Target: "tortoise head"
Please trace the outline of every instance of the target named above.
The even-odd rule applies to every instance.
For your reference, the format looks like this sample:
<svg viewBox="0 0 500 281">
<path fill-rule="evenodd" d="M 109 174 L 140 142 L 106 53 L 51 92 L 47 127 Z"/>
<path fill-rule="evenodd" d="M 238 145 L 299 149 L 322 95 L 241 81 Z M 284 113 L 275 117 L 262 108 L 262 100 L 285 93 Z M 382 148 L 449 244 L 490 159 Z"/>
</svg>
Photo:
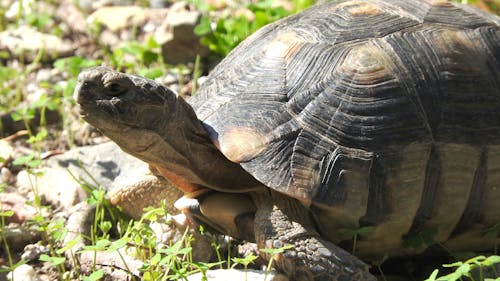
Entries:
<svg viewBox="0 0 500 281">
<path fill-rule="evenodd" d="M 120 73 L 104 67 L 96 67 L 82 71 L 78 77 L 78 82 L 74 94 L 74 98 L 80 106 L 80 113 L 83 119 L 94 126 L 113 139 L 112 135 L 116 132 L 122 135 L 132 129 L 148 130 L 160 133 L 175 116 L 177 95 L 167 88 L 151 80 L 139 76 Z"/>
</svg>

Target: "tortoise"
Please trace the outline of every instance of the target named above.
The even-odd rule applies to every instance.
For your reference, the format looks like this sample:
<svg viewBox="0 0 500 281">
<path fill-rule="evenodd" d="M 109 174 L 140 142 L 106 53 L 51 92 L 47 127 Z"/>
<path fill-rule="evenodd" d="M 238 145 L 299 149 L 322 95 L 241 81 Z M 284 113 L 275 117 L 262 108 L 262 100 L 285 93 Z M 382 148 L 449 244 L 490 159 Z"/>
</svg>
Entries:
<svg viewBox="0 0 500 281">
<path fill-rule="evenodd" d="M 408 245 L 407 241 L 424 233 L 433 233 L 433 241 L 443 244 L 451 251 L 468 249 L 487 250 L 500 241 L 498 237 L 487 239 L 482 236 L 485 230 L 500 223 L 500 28 L 500 18 L 464 5 L 437 0 L 349 0 L 322 4 L 263 27 L 235 48 L 209 75 L 195 95 L 186 100 L 155 81 L 101 67 L 84 70 L 79 76 L 75 94 L 83 119 L 95 126 L 127 152 L 149 163 L 158 176 L 164 177 L 185 195 L 175 203 L 195 220 L 200 220 L 237 238 L 255 240 L 260 248 L 277 248 L 292 245 L 276 258 L 276 266 L 293 280 L 376 280 L 363 260 L 377 259 L 384 255 L 401 256 L 421 253 L 429 245 Z M 356 237 L 355 256 L 338 245 L 350 246 Z M 360 229 L 366 230 L 361 237 L 350 235 Z"/>
</svg>

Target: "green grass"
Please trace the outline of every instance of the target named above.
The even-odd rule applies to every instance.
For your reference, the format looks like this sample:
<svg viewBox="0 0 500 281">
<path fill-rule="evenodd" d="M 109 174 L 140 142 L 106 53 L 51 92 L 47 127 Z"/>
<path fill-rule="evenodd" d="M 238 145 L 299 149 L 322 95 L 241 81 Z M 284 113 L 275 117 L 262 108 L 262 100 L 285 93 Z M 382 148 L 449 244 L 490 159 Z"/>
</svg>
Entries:
<svg viewBox="0 0 500 281">
<path fill-rule="evenodd" d="M 248 36 L 265 25 L 287 16 L 305 9 L 313 4 L 313 0 L 293 0 L 293 10 L 287 10 L 283 7 L 277 7 L 273 6 L 273 1 L 259 1 L 255 3 L 249 3 L 245 6 L 253 15 L 253 20 L 249 20 L 246 16 L 242 15 L 238 16 L 230 15 L 216 19 L 215 23 L 215 27 L 212 27 L 213 18 L 207 15 L 203 16 L 200 23 L 195 29 L 195 33 L 202 36 L 201 42 L 208 47 L 212 51 L 224 57 L 235 47 Z M 204 11 L 210 11 L 214 7 L 207 6 L 203 6 Z M 198 6 L 202 6 L 200 2 L 196 2 Z"/>
</svg>

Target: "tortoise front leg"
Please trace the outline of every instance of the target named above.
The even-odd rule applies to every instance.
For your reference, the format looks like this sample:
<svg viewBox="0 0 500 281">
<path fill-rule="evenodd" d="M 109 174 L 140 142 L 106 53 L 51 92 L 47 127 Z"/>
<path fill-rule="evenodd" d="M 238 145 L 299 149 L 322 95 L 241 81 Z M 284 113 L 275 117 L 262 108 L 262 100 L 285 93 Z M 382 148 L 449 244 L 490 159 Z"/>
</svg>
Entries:
<svg viewBox="0 0 500 281">
<path fill-rule="evenodd" d="M 255 223 L 256 241 L 260 248 L 277 249 L 289 245 L 293 247 L 275 257 L 275 264 L 279 270 L 283 271 L 293 280 L 333 280 L 337 281 L 358 280 L 377 280 L 374 276 L 369 273 L 367 265 L 354 256 L 330 242 L 323 240 L 319 234 L 314 228 L 314 224 L 307 209 L 297 200 L 275 193 L 271 196 L 267 194 L 260 193 L 254 195 L 258 208 L 255 217 Z M 265 259 L 269 260 L 271 256 L 262 253 Z"/>
</svg>

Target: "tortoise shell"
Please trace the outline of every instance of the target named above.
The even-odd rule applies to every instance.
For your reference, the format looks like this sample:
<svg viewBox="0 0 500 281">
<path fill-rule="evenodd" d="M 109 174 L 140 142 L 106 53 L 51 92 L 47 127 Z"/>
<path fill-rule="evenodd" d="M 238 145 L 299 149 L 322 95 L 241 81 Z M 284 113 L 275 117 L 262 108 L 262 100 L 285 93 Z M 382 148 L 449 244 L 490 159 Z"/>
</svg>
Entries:
<svg viewBox="0 0 500 281">
<path fill-rule="evenodd" d="M 500 19 L 470 7 L 443 1 L 371 0 L 350 0 L 320 5 L 262 28 L 242 43 L 216 67 L 190 102 L 216 145 L 228 159 L 241 164 L 243 168 L 268 187 L 298 199 L 311 208 L 323 235 L 334 241 L 346 240 L 337 228 L 373 225 L 374 229 L 365 241 L 380 241 L 376 251 L 397 248 L 409 234 L 437 228 L 436 241 L 445 241 L 453 234 L 466 233 L 474 223 L 482 228 L 499 223 L 500 179 Z M 359 246 L 362 251 L 370 251 L 361 241 Z"/>
</svg>

